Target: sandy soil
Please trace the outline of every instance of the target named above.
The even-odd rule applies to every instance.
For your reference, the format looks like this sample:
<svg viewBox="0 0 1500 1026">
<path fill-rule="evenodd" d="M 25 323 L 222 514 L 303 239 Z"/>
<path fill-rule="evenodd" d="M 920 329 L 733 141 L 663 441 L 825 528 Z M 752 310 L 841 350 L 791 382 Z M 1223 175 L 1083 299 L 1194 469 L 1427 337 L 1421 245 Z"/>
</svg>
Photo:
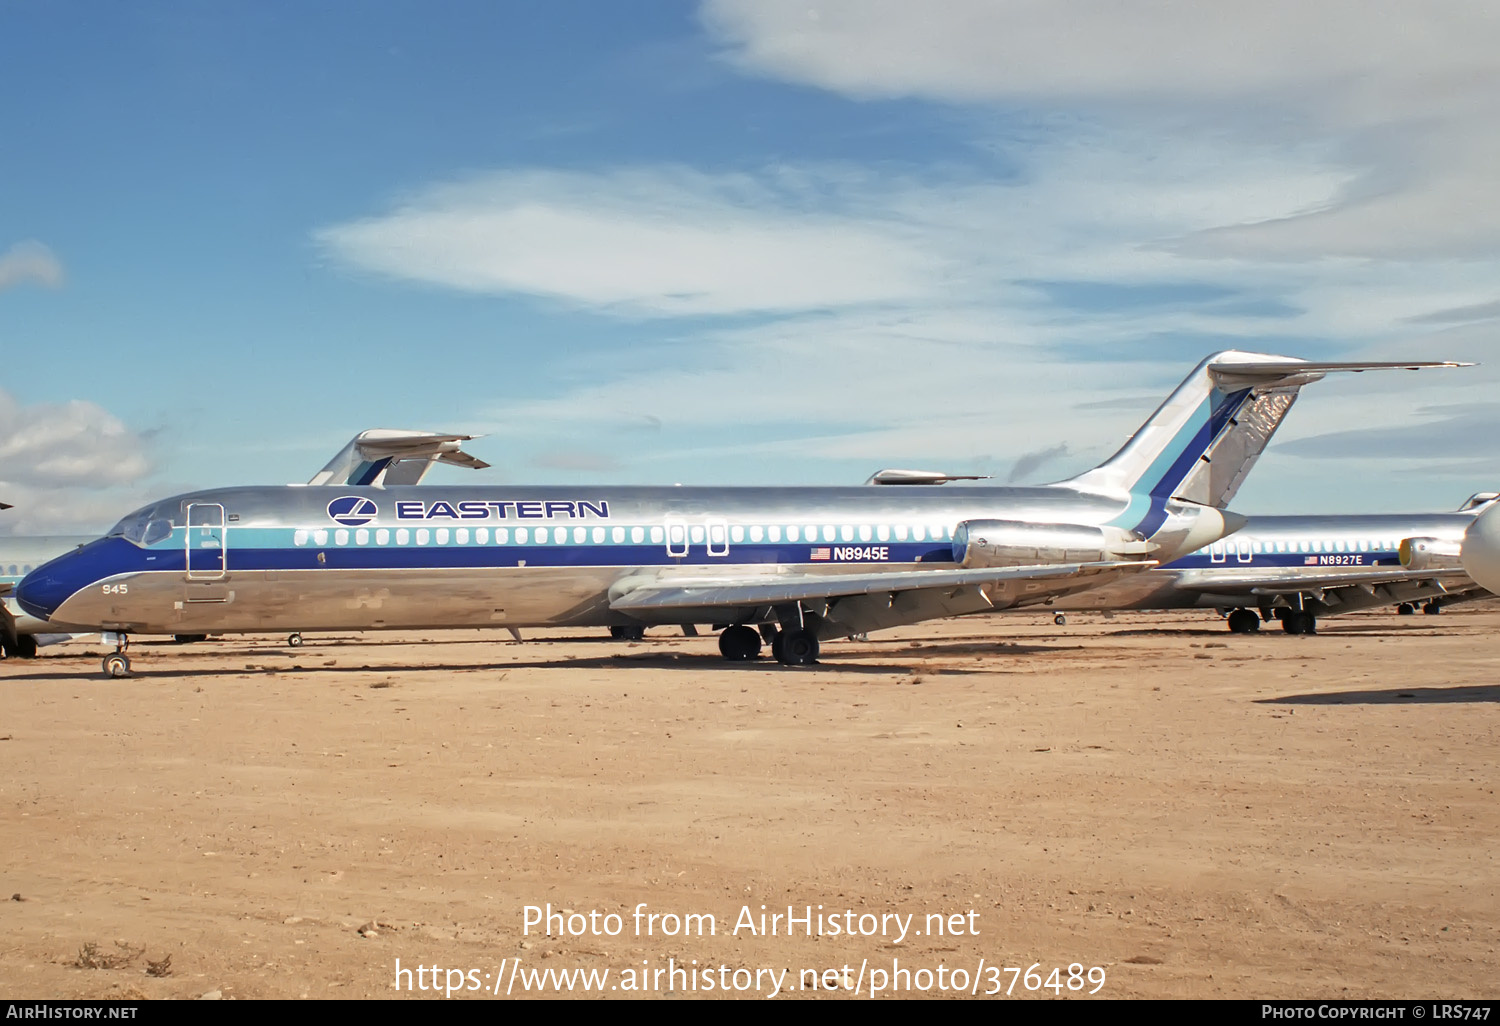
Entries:
<svg viewBox="0 0 1500 1026">
<path fill-rule="evenodd" d="M 450 983 L 520 996 L 532 970 L 610 969 L 606 986 L 697 992 L 735 984 L 734 970 L 787 970 L 781 996 L 808 996 L 812 969 L 822 993 L 868 992 L 879 971 L 916 970 L 907 987 L 965 984 L 982 993 L 1013 978 L 987 967 L 1058 968 L 1104 969 L 1104 997 L 1497 997 L 1500 938 L 1497 784 L 1500 780 L 1500 607 L 1458 606 L 1438 617 L 1371 614 L 1326 621 L 1319 637 L 1231 636 L 1209 615 L 1075 616 L 1066 628 L 1038 616 L 940 623 L 827 647 L 819 668 L 723 664 L 713 639 L 658 629 L 637 645 L 542 630 L 518 645 L 501 634 L 313 636 L 298 650 L 273 637 L 133 645 L 137 678 L 103 680 L 96 646 L 73 644 L 0 665 L 0 894 L 0 978 L 0 997 L 417 997 L 403 988 Z M 757 918 L 765 910 L 912 916 L 904 940 L 890 918 L 885 936 L 764 936 L 734 927 L 745 907 Z M 525 906 L 620 915 L 618 937 L 525 931 Z M 633 911 L 713 915 L 715 936 L 638 935 Z M 651 977 L 684 964 L 695 976 Z"/>
</svg>

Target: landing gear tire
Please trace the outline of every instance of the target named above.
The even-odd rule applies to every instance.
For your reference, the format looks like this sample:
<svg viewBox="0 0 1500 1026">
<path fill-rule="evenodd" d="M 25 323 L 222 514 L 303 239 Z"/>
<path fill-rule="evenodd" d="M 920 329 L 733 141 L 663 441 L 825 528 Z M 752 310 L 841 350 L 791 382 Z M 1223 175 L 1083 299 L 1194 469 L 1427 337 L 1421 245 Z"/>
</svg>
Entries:
<svg viewBox="0 0 1500 1026">
<path fill-rule="evenodd" d="M 1283 629 L 1289 634 L 1304 635 L 1311 635 L 1316 633 L 1316 619 L 1312 614 L 1304 610 L 1289 610 L 1282 620 Z"/>
<path fill-rule="evenodd" d="M 630 641 L 640 641 L 644 639 L 645 627 L 634 625 L 618 625 L 609 627 L 611 638 L 615 640 Z"/>
<path fill-rule="evenodd" d="M 207 640 L 208 634 L 177 634 L 173 636 L 173 641 L 180 644 L 195 643 L 201 642 Z"/>
<path fill-rule="evenodd" d="M 783 655 L 783 646 L 785 635 L 785 631 L 777 630 L 771 640 L 771 650 L 773 658 L 779 662 L 785 662 Z"/>
<path fill-rule="evenodd" d="M 1434 602 L 1429 602 L 1423 606 L 1423 613 L 1427 615 L 1439 615 L 1442 611 L 1442 606 Z"/>
<path fill-rule="evenodd" d="M 759 657 L 762 645 L 760 636 L 753 628 L 743 625 L 734 625 L 723 630 L 719 637 L 719 648 L 722 656 L 728 661 L 750 661 Z"/>
<path fill-rule="evenodd" d="M 776 658 L 785 665 L 793 666 L 808 665 L 817 663 L 820 647 L 816 634 L 804 628 L 783 631 L 779 636 L 780 651 Z"/>
<path fill-rule="evenodd" d="M 1244 634 L 1255 633 L 1260 629 L 1261 623 L 1260 618 L 1257 613 L 1252 610 L 1240 608 L 1230 612 L 1227 618 L 1227 625 L 1230 632 Z"/>
<path fill-rule="evenodd" d="M 303 644 L 303 636 L 299 633 L 291 633 L 287 639 L 287 645 L 290 647 L 301 647 Z"/>
<path fill-rule="evenodd" d="M 1413 615 L 1415 612 L 1415 606 L 1411 603 L 1402 602 L 1398 605 L 1396 610 L 1399 615 Z"/>
<path fill-rule="evenodd" d="M 20 658 L 30 659 L 36 656 L 38 647 L 35 637 L 30 635 L 18 635 L 12 653 Z"/>
<path fill-rule="evenodd" d="M 1054 625 L 1065 626 L 1067 623 L 1067 617 L 1065 613 L 1058 612 L 1054 616 Z"/>
<path fill-rule="evenodd" d="M 104 657 L 102 664 L 103 672 L 110 678 L 127 678 L 131 676 L 131 665 L 129 657 L 122 653 L 115 653 Z"/>
</svg>

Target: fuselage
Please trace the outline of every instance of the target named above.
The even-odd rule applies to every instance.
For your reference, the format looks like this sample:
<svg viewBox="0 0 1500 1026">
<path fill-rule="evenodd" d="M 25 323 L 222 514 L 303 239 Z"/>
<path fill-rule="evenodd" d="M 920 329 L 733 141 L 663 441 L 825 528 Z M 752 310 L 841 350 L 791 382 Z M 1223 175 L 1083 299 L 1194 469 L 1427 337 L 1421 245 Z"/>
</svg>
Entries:
<svg viewBox="0 0 1500 1026">
<path fill-rule="evenodd" d="M 1477 514 L 1473 511 L 1443 513 L 1293 516 L 1252 516 L 1238 532 L 1166 565 L 1143 574 L 1106 583 L 1099 588 L 1055 600 L 1049 607 L 1064 610 L 1102 609 L 1119 610 L 1250 607 L 1272 604 L 1265 591 L 1275 582 L 1294 585 L 1300 580 L 1364 576 L 1383 569 L 1399 572 L 1402 568 L 1398 550 L 1403 539 L 1419 537 L 1458 543 Z M 1339 610 L 1414 600 L 1444 593 L 1423 582 L 1399 585 L 1391 595 L 1370 591 L 1344 597 Z"/>
<path fill-rule="evenodd" d="M 954 566 L 953 529 L 965 521 L 995 517 L 1041 522 L 1105 525 L 1127 514 L 1131 499 L 1081 492 L 1067 487 L 927 489 L 819 488 L 700 488 L 434 487 L 415 488 L 347 488 L 331 501 L 327 490 L 275 487 L 203 491 L 163 501 L 129 516 L 107 537 L 33 572 L 18 591 L 23 607 L 58 624 L 147 633 L 223 632 L 261 630 L 617 624 L 629 620 L 609 609 L 611 587 L 641 574 L 838 573 Z"/>
</svg>

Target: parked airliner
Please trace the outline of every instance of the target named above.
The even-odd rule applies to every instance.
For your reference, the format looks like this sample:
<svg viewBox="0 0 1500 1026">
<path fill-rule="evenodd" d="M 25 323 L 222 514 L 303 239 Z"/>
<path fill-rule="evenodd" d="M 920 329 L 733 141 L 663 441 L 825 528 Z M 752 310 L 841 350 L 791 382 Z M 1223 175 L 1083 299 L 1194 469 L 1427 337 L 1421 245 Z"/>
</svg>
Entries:
<svg viewBox="0 0 1500 1026">
<path fill-rule="evenodd" d="M 1473 519 L 1500 499 L 1500 492 L 1479 492 L 1452 513 L 1249 517 L 1240 531 L 1169 564 L 1079 593 L 1045 602 L 1059 624 L 1066 624 L 1066 613 L 1079 610 L 1128 611 L 1204 608 L 1218 609 L 1233 633 L 1253 633 L 1265 622 L 1279 619 L 1285 632 L 1295 634 L 1315 633 L 1317 617 L 1394 604 L 1401 613 L 1412 613 L 1419 602 L 1427 613 L 1438 613 L 1445 604 L 1487 595 L 1458 565 L 1459 546 Z M 937 485 L 976 477 L 935 471 L 882 469 L 864 482 L 875 485 Z"/>
<path fill-rule="evenodd" d="M 1248 634 L 1276 618 L 1288 634 L 1315 634 L 1317 618 L 1392 604 L 1409 613 L 1419 601 L 1433 614 L 1448 602 L 1483 595 L 1481 588 L 1458 566 L 1458 547 L 1474 518 L 1497 501 L 1496 493 L 1478 493 L 1454 513 L 1250 517 L 1240 531 L 1187 556 L 1129 580 L 1114 581 L 1083 594 L 1063 597 L 1049 606 L 1058 610 L 1145 610 L 1208 608 L 1223 611 L 1229 631 Z"/>
<path fill-rule="evenodd" d="M 128 676 L 127 634 L 325 629 L 721 624 L 720 651 L 728 660 L 755 659 L 765 637 L 784 665 L 814 663 L 822 640 L 946 616 L 1053 600 L 1181 558 L 1241 527 L 1245 519 L 1224 509 L 1304 386 L 1333 371 L 1458 366 L 1444 363 L 1327 363 L 1227 350 L 1204 359 L 1114 457 L 1076 478 L 1040 487 L 902 488 L 458 487 L 349 487 L 329 502 L 326 489 L 255 487 L 210 490 L 173 497 L 130 514 L 107 536 L 32 571 L 17 589 L 23 610 L 58 625 L 120 632 L 123 648 L 105 659 L 106 674 Z"/>
</svg>

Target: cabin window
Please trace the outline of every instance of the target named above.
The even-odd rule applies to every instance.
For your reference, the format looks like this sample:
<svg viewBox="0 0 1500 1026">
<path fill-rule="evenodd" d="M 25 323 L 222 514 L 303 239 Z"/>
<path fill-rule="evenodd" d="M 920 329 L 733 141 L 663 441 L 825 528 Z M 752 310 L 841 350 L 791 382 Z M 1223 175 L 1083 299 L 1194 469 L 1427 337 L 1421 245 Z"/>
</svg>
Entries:
<svg viewBox="0 0 1500 1026">
<path fill-rule="evenodd" d="M 466 528 L 459 528 L 454 531 L 455 542 L 460 545 L 467 545 L 470 540 L 470 531 Z"/>
<path fill-rule="evenodd" d="M 403 546 L 409 544 L 410 540 L 410 530 L 403 528 L 396 531 L 396 543 Z"/>
<path fill-rule="evenodd" d="M 504 545 L 509 543 L 510 537 L 510 533 L 508 528 L 496 528 L 494 534 L 494 540 L 496 545 Z"/>
<path fill-rule="evenodd" d="M 767 528 L 767 537 L 769 541 L 774 543 L 781 541 L 781 530 L 779 526 L 773 525 Z"/>
<path fill-rule="evenodd" d="M 913 541 L 923 541 L 925 538 L 925 533 L 924 528 L 920 525 L 913 525 L 911 528 L 911 536 Z"/>
<path fill-rule="evenodd" d="M 906 541 L 908 536 L 908 529 L 906 525 L 902 524 L 894 525 L 893 531 L 896 541 Z"/>
<path fill-rule="evenodd" d="M 616 526 L 611 531 L 611 541 L 615 544 L 620 544 L 624 542 L 625 538 L 625 528 Z"/>
<path fill-rule="evenodd" d="M 567 540 L 567 529 L 562 527 L 556 527 L 553 532 L 554 541 L 558 544 L 565 544 Z M 580 527 L 579 532 L 578 540 L 581 541 L 582 537 L 581 533 L 582 529 Z"/>
<path fill-rule="evenodd" d="M 319 546 L 323 546 L 327 544 L 328 538 L 328 532 L 325 530 L 315 530 L 312 535 L 314 543 Z"/>
<path fill-rule="evenodd" d="M 752 542 L 759 542 L 763 540 L 764 536 L 764 531 L 762 527 L 758 525 L 754 525 L 749 528 L 749 537 Z"/>
<path fill-rule="evenodd" d="M 876 539 L 879 541 L 884 542 L 889 540 L 889 530 L 888 526 L 883 524 L 876 527 Z"/>
<path fill-rule="evenodd" d="M 705 530 L 703 526 L 699 525 L 693 525 L 690 529 L 690 533 L 691 543 L 700 544 L 705 540 Z"/>
<path fill-rule="evenodd" d="M 794 525 L 789 525 L 786 529 L 786 537 L 789 542 L 794 542 L 798 541 L 800 536 L 798 527 Z"/>
<path fill-rule="evenodd" d="M 334 534 L 334 541 L 337 546 L 346 546 L 349 541 L 349 532 L 344 529 L 337 529 Z"/>
<path fill-rule="evenodd" d="M 730 527 L 730 540 L 735 543 L 740 543 L 744 541 L 745 535 L 744 528 L 738 525 Z"/>
<path fill-rule="evenodd" d="M 294 532 L 294 546 L 304 546 L 307 544 L 309 532 L 305 530 L 298 530 Z"/>
<path fill-rule="evenodd" d="M 641 527 L 633 527 L 631 530 L 631 542 L 638 544 L 643 542 L 645 538 L 645 530 Z"/>
<path fill-rule="evenodd" d="M 355 540 L 357 545 L 365 546 L 369 543 L 370 532 L 366 529 L 358 529 L 355 533 Z"/>
<path fill-rule="evenodd" d="M 665 538 L 665 530 L 660 526 L 653 526 L 650 530 L 650 536 L 652 543 L 659 544 L 663 542 Z"/>
<path fill-rule="evenodd" d="M 489 528 L 477 528 L 474 532 L 474 537 L 476 544 L 485 545 L 489 543 Z"/>
<path fill-rule="evenodd" d="M 528 543 L 529 539 L 529 529 L 525 528 L 517 528 L 515 532 L 515 539 L 517 544 L 524 545 Z"/>
<path fill-rule="evenodd" d="M 587 529 L 582 527 L 576 527 L 573 532 L 573 540 L 575 544 L 581 544 L 585 543 L 588 533 Z M 603 533 L 602 529 L 594 529 L 599 532 L 599 537 L 594 540 L 598 541 L 603 541 Z"/>
<path fill-rule="evenodd" d="M 377 545 L 387 545 L 390 540 L 390 533 L 388 529 L 378 529 L 375 533 L 375 540 Z"/>
<path fill-rule="evenodd" d="M 726 540 L 726 529 L 724 525 L 720 524 L 711 524 L 708 529 L 710 542 L 715 545 L 722 546 Z"/>
<path fill-rule="evenodd" d="M 431 537 L 431 532 L 425 528 L 420 528 L 415 531 L 415 541 L 417 545 L 421 546 L 429 544 Z"/>
<path fill-rule="evenodd" d="M 435 530 L 435 540 L 437 544 L 442 545 L 448 544 L 450 536 L 450 531 L 446 528 L 440 528 Z"/>
</svg>

